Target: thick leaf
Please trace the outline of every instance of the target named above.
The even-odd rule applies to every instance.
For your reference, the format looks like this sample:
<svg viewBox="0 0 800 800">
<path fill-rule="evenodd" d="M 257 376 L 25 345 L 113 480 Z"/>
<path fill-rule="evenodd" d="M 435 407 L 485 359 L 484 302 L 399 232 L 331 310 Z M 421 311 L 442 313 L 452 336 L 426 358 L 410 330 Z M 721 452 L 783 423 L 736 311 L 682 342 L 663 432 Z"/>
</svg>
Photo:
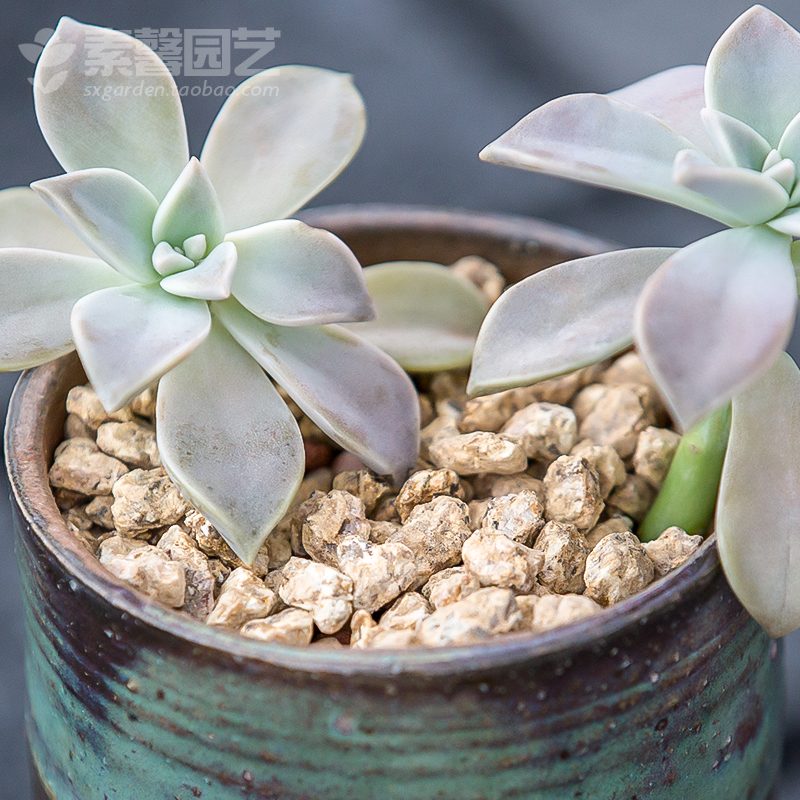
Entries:
<svg viewBox="0 0 800 800">
<path fill-rule="evenodd" d="M 152 265 L 153 246 L 150 237 L 150 231 L 158 203 L 150 191 L 129 175 L 118 170 L 103 168 L 94 168 L 70 173 L 36 182 L 31 186 L 70 226 L 94 252 L 123 275 L 140 283 L 153 282 L 159 278 Z"/>
<path fill-rule="evenodd" d="M 44 200 L 28 187 L 15 187 L 0 190 L 0 247 L 21 247 L 50 250 L 93 258 L 94 254 L 47 204 Z"/>
<path fill-rule="evenodd" d="M 796 237 L 800 237 L 800 208 L 789 208 L 785 213 L 771 220 L 767 223 L 769 227 L 779 232 Z"/>
<path fill-rule="evenodd" d="M 415 389 L 407 374 L 390 358 L 376 347 L 338 326 L 309 326 L 292 328 L 272 325 L 256 318 L 232 299 L 213 306 L 214 313 L 240 343 L 283 387 L 308 416 L 328 435 L 380 474 L 391 474 L 400 481 L 416 462 L 419 444 L 419 405 Z"/>
<path fill-rule="evenodd" d="M 334 179 L 349 162 L 361 144 L 366 124 L 363 102 L 349 75 L 309 66 L 284 66 L 262 71 L 240 84 L 226 101 L 211 128 L 200 158 L 218 192 L 229 230 L 234 230 L 289 216 Z"/>
<path fill-rule="evenodd" d="M 391 262 L 368 267 L 364 271 L 367 287 L 377 310 L 377 318 L 372 321 L 347 325 L 350 330 L 381 348 L 406 369 L 413 372 L 439 371 L 469 366 L 478 332 L 489 307 L 488 300 L 473 283 L 455 274 L 448 267 L 426 262 Z"/>
<path fill-rule="evenodd" d="M 251 563 L 270 531 L 288 509 L 303 476 L 304 462 L 303 442 L 295 419 L 263 371 L 220 326 L 215 325 L 211 335 L 182 363 L 163 377 L 159 385 L 157 403 L 157 432 L 159 451 L 166 470 L 187 498 L 219 531 L 238 556 L 247 563 Z"/>
<path fill-rule="evenodd" d="M 489 312 L 478 337 L 468 389 L 471 394 L 485 394 L 531 383 L 576 369 L 619 352 L 631 344 L 633 337 L 633 312 L 639 294 L 646 280 L 676 250 L 665 248 L 644 248 L 610 252 L 566 262 L 542 271 L 515 285 L 502 295 Z"/>
<path fill-rule="evenodd" d="M 705 93 L 707 105 L 742 121 L 762 135 L 773 147 L 777 147 L 786 127 L 800 110 L 800 94 L 796 88 L 800 77 L 800 35 L 776 14 L 757 4 L 745 12 L 732 24 L 715 45 L 708 59 L 705 77 Z"/>
<path fill-rule="evenodd" d="M 772 148 L 767 140 L 743 122 L 724 113 L 708 108 L 703 108 L 701 112 L 702 119 L 714 143 L 720 159 L 724 165 L 744 167 L 761 171 L 764 161 Z"/>
<path fill-rule="evenodd" d="M 86 372 L 106 410 L 110 412 L 120 408 L 185 358 L 207 337 L 211 323 L 207 304 L 201 301 L 175 297 L 154 286 L 131 286 L 97 291 L 78 301 L 73 308 L 71 322 L 75 344 Z"/>
<path fill-rule="evenodd" d="M 187 270 L 193 269 L 195 265 L 194 261 L 183 254 L 177 251 L 167 241 L 162 241 L 153 249 L 152 260 L 153 266 L 158 274 L 163 276 L 167 276 Z"/>
<path fill-rule="evenodd" d="M 70 314 L 73 306 L 83 295 L 122 284 L 126 281 L 115 271 L 98 259 L 44 250 L 5 248 L 0 250 L 0 371 L 10 371 L 37 366 L 72 351 L 75 347 L 70 326 Z"/>
<path fill-rule="evenodd" d="M 238 263 L 233 282 L 233 295 L 247 308 L 258 317 L 280 325 L 300 325 L 372 319 L 375 312 L 368 293 L 360 265 L 354 255 L 342 241 L 327 231 L 312 228 L 296 220 L 281 220 L 230 233 L 225 240 L 235 243 L 238 254 Z"/>
<path fill-rule="evenodd" d="M 719 553 L 729 584 L 749 613 L 776 639 L 800 627 L 800 372 L 788 354 L 783 353 L 762 379 L 734 398 L 730 438 L 721 483 L 716 521 L 716 530 Z"/>
<path fill-rule="evenodd" d="M 798 113 L 788 125 L 782 135 L 777 148 L 781 155 L 789 158 L 796 164 L 800 164 L 800 113 Z"/>
<path fill-rule="evenodd" d="M 785 209 L 789 201 L 789 196 L 785 189 L 773 179 L 763 173 L 739 167 L 721 167 L 698 159 L 695 152 L 688 150 L 680 153 L 676 156 L 673 175 L 676 183 L 694 190 L 715 201 L 728 210 L 732 216 L 749 225 L 757 225 L 770 219 Z"/>
<path fill-rule="evenodd" d="M 165 291 L 178 296 L 208 300 L 224 300 L 230 296 L 231 285 L 237 262 L 236 246 L 230 242 L 223 242 L 214 249 L 202 262 L 192 269 L 176 273 L 165 277 L 160 284 Z"/>
<path fill-rule="evenodd" d="M 764 374 L 788 341 L 793 326 L 797 296 L 795 278 L 790 255 L 790 238 L 762 226 L 726 230 L 687 246 L 666 262 L 646 284 L 636 308 L 634 327 L 637 343 L 652 375 L 685 430 Z"/>
<path fill-rule="evenodd" d="M 784 158 L 767 168 L 765 163 L 765 168 L 762 173 L 778 182 L 787 193 L 792 191 L 796 177 L 796 168 L 794 162 L 788 158 Z"/>
<path fill-rule="evenodd" d="M 166 240 L 173 246 L 182 246 L 184 241 L 199 234 L 206 236 L 206 246 L 212 248 L 221 242 L 225 234 L 225 223 L 218 198 L 209 178 L 199 161 L 192 157 L 159 206 L 152 224 L 152 242 L 156 244 Z"/>
<path fill-rule="evenodd" d="M 610 188 L 623 190 L 682 206 L 728 224 L 736 221 L 717 204 L 675 183 L 672 177 L 673 160 L 679 152 L 693 147 L 689 140 L 673 131 L 649 113 L 607 95 L 582 94 L 558 98 L 535 110 L 480 153 L 481 158 L 491 162 L 533 170 Z"/>
<path fill-rule="evenodd" d="M 117 31 L 82 24 L 63 16 L 37 63 L 34 81 L 34 93 L 37 117 L 46 142 L 67 172 L 97 167 L 109 167 L 126 172 L 145 186 L 160 200 L 188 162 L 189 153 L 182 107 L 175 82 L 164 64 L 147 44 Z"/>
</svg>

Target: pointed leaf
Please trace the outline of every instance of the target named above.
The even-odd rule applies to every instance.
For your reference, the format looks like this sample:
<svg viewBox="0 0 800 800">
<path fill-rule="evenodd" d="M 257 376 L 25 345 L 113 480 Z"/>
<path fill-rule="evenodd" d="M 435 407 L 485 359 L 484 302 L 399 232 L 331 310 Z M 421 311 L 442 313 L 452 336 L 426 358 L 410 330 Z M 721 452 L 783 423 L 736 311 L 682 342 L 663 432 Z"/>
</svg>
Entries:
<svg viewBox="0 0 800 800">
<path fill-rule="evenodd" d="M 756 5 L 745 12 L 731 25 L 714 46 L 708 60 L 705 77 L 705 93 L 707 105 L 744 122 L 764 137 L 772 147 L 777 147 L 785 128 L 800 110 L 800 95 L 797 90 L 797 83 L 800 78 L 800 35 L 777 15 L 762 6 Z"/>
<path fill-rule="evenodd" d="M 468 389 L 470 394 L 485 394 L 528 384 L 574 370 L 619 352 L 629 346 L 633 339 L 633 310 L 642 286 L 653 273 L 676 250 L 665 248 L 644 248 L 616 251 L 569 261 L 541 271 L 517 284 L 504 293 L 490 310 L 478 337 Z"/>
<path fill-rule="evenodd" d="M 692 146 L 689 140 L 670 129 L 652 115 L 640 109 L 604 95 L 583 94 L 558 98 L 535 110 L 481 152 L 480 157 L 490 162 L 528 169 L 610 188 L 623 190 L 675 204 L 729 224 L 733 221 L 730 214 L 715 203 L 675 183 L 672 178 L 672 164 L 677 153 Z"/>
<path fill-rule="evenodd" d="M 47 143 L 66 171 L 108 166 L 126 172 L 145 186 L 159 199 L 163 197 L 189 159 L 188 145 L 180 98 L 172 76 L 153 50 L 140 41 L 117 31 L 82 24 L 64 16 L 37 63 L 34 80 L 34 93 L 37 117 Z M 63 57 L 67 47 L 72 48 L 68 57 Z"/>
<path fill-rule="evenodd" d="M 800 208 L 790 208 L 781 215 L 772 219 L 767 223 L 769 227 L 776 231 L 796 237 L 800 237 Z"/>
<path fill-rule="evenodd" d="M 488 300 L 473 283 L 455 274 L 447 267 L 432 262 L 388 262 L 368 267 L 364 271 L 367 287 L 377 310 L 377 318 L 372 321 L 347 325 L 351 331 L 381 348 L 406 369 L 413 372 L 439 371 L 469 366 L 478 332 L 489 307 Z"/>
<path fill-rule="evenodd" d="M 800 372 L 788 354 L 782 353 L 770 370 L 762 379 L 734 398 L 730 438 L 723 471 L 716 520 L 718 550 L 729 584 L 749 613 L 776 639 L 800 627 Z"/>
<path fill-rule="evenodd" d="M 95 253 L 119 272 L 132 280 L 142 283 L 152 282 L 159 278 L 152 265 L 153 244 L 150 240 L 150 230 L 158 205 L 154 196 L 140 183 L 125 173 L 117 170 L 102 168 L 94 168 L 70 173 L 36 182 L 31 186 L 49 204 Z"/>
<path fill-rule="evenodd" d="M 167 276 L 160 283 L 162 289 L 174 295 L 205 300 L 223 300 L 230 296 L 231 285 L 237 262 L 237 254 L 235 245 L 229 241 L 218 245 L 197 267 Z"/>
<path fill-rule="evenodd" d="M 790 238 L 762 226 L 722 231 L 686 247 L 673 256 L 648 280 L 635 310 L 634 329 L 638 346 L 655 380 L 685 430 L 764 374 L 788 341 L 793 326 L 797 296 L 794 272 L 790 256 Z"/>
<path fill-rule="evenodd" d="M 206 302 L 175 297 L 166 293 L 157 286 L 132 286 L 97 291 L 79 300 L 73 308 L 71 322 L 75 344 L 86 372 L 106 410 L 110 412 L 121 407 L 179 363 L 205 339 L 210 329 L 210 316 Z"/>
<path fill-rule="evenodd" d="M 18 370 L 40 365 L 72 351 L 75 347 L 70 326 L 70 314 L 73 306 L 83 295 L 122 284 L 126 281 L 115 271 L 98 259 L 44 250 L 5 248 L 0 250 L 0 371 Z"/>
<path fill-rule="evenodd" d="M 714 143 L 721 160 L 725 165 L 744 167 L 757 170 L 761 170 L 765 160 L 772 148 L 768 141 L 749 126 L 737 119 L 721 112 L 708 108 L 702 108 L 701 117 Z"/>
<path fill-rule="evenodd" d="M 800 113 L 798 113 L 788 125 L 782 135 L 777 148 L 781 156 L 789 158 L 796 164 L 800 164 Z"/>
<path fill-rule="evenodd" d="M 256 318 L 232 299 L 213 306 L 214 313 L 238 341 L 283 387 L 308 416 L 328 435 L 380 474 L 391 474 L 399 481 L 416 462 L 419 444 L 419 406 L 416 391 L 408 375 L 390 358 L 376 347 L 338 326 L 309 326 L 292 328 L 272 325 Z"/>
<path fill-rule="evenodd" d="M 153 249 L 152 260 L 153 265 L 156 271 L 159 275 L 166 276 L 193 269 L 195 264 L 192 260 L 185 255 L 178 252 L 166 241 L 162 241 Z"/>
<path fill-rule="evenodd" d="M 199 234 L 205 234 L 207 247 L 213 248 L 223 240 L 225 233 L 225 225 L 221 207 L 214 188 L 200 162 L 192 157 L 159 206 L 152 224 L 152 242 L 156 244 L 166 240 L 173 246 L 182 246 L 185 240 Z"/>
<path fill-rule="evenodd" d="M 794 185 L 796 177 L 796 168 L 794 162 L 788 158 L 784 158 L 768 168 L 763 170 L 763 174 L 775 180 L 787 193 L 791 191 Z"/>
<path fill-rule="evenodd" d="M 225 239 L 237 245 L 238 261 L 232 288 L 234 296 L 257 317 L 282 325 L 300 325 L 371 319 L 374 315 L 374 308 L 368 294 L 361 267 L 354 255 L 342 241 L 328 231 L 312 228 L 296 220 L 281 220 L 230 233 Z"/>
<path fill-rule="evenodd" d="M 240 84 L 226 101 L 211 128 L 202 152 L 201 160 L 218 192 L 229 230 L 234 230 L 289 216 L 332 181 L 350 161 L 360 145 L 366 124 L 363 102 L 349 75 L 309 66 L 283 66 L 261 72 Z"/>
<path fill-rule="evenodd" d="M 295 419 L 264 372 L 220 326 L 215 325 L 210 336 L 182 363 L 164 376 L 159 385 L 157 401 L 157 432 L 159 451 L 166 470 L 192 504 L 215 526 L 238 556 L 247 563 L 251 563 L 270 531 L 286 512 L 303 477 L 304 463 L 303 442 Z"/>
</svg>

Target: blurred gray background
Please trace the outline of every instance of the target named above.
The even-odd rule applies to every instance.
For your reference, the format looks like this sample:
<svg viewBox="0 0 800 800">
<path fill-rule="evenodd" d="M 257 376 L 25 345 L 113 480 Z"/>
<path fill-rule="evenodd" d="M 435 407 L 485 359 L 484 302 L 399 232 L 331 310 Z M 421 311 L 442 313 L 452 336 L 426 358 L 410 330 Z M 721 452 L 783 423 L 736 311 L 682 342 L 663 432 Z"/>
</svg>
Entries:
<svg viewBox="0 0 800 800">
<path fill-rule="evenodd" d="M 714 224 L 693 214 L 656 203 L 479 162 L 477 152 L 538 104 L 565 93 L 612 90 L 665 68 L 685 63 L 703 63 L 720 33 L 751 4 L 744 0 L 667 0 L 657 5 L 634 0 L 359 0 L 238 0 L 200 4 L 183 0 L 117 3 L 4 0 L 0 53 L 0 187 L 19 185 L 62 172 L 37 130 L 29 81 L 34 69 L 18 48 L 66 14 L 84 22 L 118 28 L 279 29 L 274 50 L 258 63 L 259 68 L 294 62 L 351 72 L 366 102 L 370 124 L 364 146 L 345 172 L 313 204 L 380 201 L 437 205 L 538 216 L 629 245 L 682 245 L 715 230 Z M 0 800 L 28 800 L 28 790 L 23 733 L 23 653 L 20 604 L 10 529 L 6 482 L 0 488 L 0 715 Z M 788 728 L 781 800 L 800 799 L 800 635 L 786 639 L 789 669 Z M 192 151 L 197 155 L 221 101 L 213 96 L 184 98 Z M 800 3 L 775 0 L 769 7 L 800 28 Z M 178 77 L 179 85 L 228 85 L 241 79 Z M 15 377 L 0 375 L 0 401 L 4 409 Z M 800 357 L 800 341 L 796 333 L 791 352 Z"/>
</svg>

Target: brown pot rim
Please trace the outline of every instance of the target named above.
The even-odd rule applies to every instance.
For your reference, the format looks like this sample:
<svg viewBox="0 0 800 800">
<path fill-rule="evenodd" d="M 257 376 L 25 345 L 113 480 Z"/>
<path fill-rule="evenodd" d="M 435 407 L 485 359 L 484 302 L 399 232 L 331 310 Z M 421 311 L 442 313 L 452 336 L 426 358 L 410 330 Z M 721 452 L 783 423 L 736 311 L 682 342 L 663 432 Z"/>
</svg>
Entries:
<svg viewBox="0 0 800 800">
<path fill-rule="evenodd" d="M 46 403 L 80 366 L 74 353 L 22 374 L 11 397 L 5 432 L 6 465 L 16 506 L 42 547 L 78 581 L 119 610 L 171 636 L 178 637 L 195 646 L 215 650 L 236 661 L 255 661 L 307 673 L 396 677 L 402 674 L 442 675 L 463 674 L 566 656 L 570 652 L 600 646 L 627 628 L 632 631 L 654 617 L 661 616 L 712 581 L 720 569 L 715 536 L 711 535 L 684 565 L 632 597 L 594 616 L 542 634 L 511 634 L 476 645 L 396 650 L 363 650 L 291 647 L 264 643 L 212 627 L 152 601 L 105 570 L 68 529 L 59 512 L 48 482 L 44 436 Z M 565 236 L 596 252 L 609 249 L 608 243 L 543 221 L 505 215 L 380 204 L 313 209 L 301 215 L 309 222 L 339 214 L 360 227 L 377 229 L 406 228 L 412 223 L 455 234 L 484 230 L 521 240 L 533 240 L 563 252 Z"/>
</svg>

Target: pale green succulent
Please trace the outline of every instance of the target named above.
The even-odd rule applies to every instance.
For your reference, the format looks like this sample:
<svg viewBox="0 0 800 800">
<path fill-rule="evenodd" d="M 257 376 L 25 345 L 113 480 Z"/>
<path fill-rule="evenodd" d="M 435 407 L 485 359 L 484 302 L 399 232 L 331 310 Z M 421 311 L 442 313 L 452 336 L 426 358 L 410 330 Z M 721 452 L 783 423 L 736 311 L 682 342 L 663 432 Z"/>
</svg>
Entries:
<svg viewBox="0 0 800 800">
<path fill-rule="evenodd" d="M 58 216 L 28 189 L 14 188 L 0 195 L 0 369 L 34 367 L 75 349 L 104 406 L 111 413 L 158 380 L 157 438 L 165 470 L 243 559 L 250 562 L 273 526 L 284 514 L 304 473 L 304 448 L 298 425 L 264 369 L 323 431 L 379 473 L 401 476 L 416 462 L 420 413 L 416 393 L 406 373 L 380 349 L 332 323 L 370 319 L 375 312 L 357 259 L 339 238 L 287 217 L 330 182 L 356 153 L 365 129 L 363 102 L 348 76 L 313 67 L 293 66 L 267 70 L 245 81 L 228 98 L 211 128 L 199 159 L 190 158 L 179 92 L 166 67 L 147 46 L 119 32 L 83 25 L 64 17 L 39 59 L 34 80 L 35 109 L 45 138 L 67 173 L 32 185 Z M 137 71 L 84 74 L 85 44 L 90 35 L 93 48 L 129 54 Z"/>
<path fill-rule="evenodd" d="M 800 237 L 800 35 L 778 16 L 756 5 L 733 23 L 713 48 L 706 65 L 677 67 L 606 95 L 586 94 L 561 97 L 534 111 L 482 152 L 483 159 L 618 189 L 683 206 L 731 227 L 679 250 L 633 249 L 568 262 L 522 282 L 505 294 L 491 310 L 477 341 L 470 391 L 484 393 L 552 376 L 618 352 L 634 340 L 678 421 L 687 428 L 734 398 L 730 439 L 723 470 L 716 520 L 720 556 L 731 586 L 754 617 L 777 637 L 800 625 L 800 371 L 783 351 L 791 334 L 798 304 L 792 236 Z"/>
</svg>

